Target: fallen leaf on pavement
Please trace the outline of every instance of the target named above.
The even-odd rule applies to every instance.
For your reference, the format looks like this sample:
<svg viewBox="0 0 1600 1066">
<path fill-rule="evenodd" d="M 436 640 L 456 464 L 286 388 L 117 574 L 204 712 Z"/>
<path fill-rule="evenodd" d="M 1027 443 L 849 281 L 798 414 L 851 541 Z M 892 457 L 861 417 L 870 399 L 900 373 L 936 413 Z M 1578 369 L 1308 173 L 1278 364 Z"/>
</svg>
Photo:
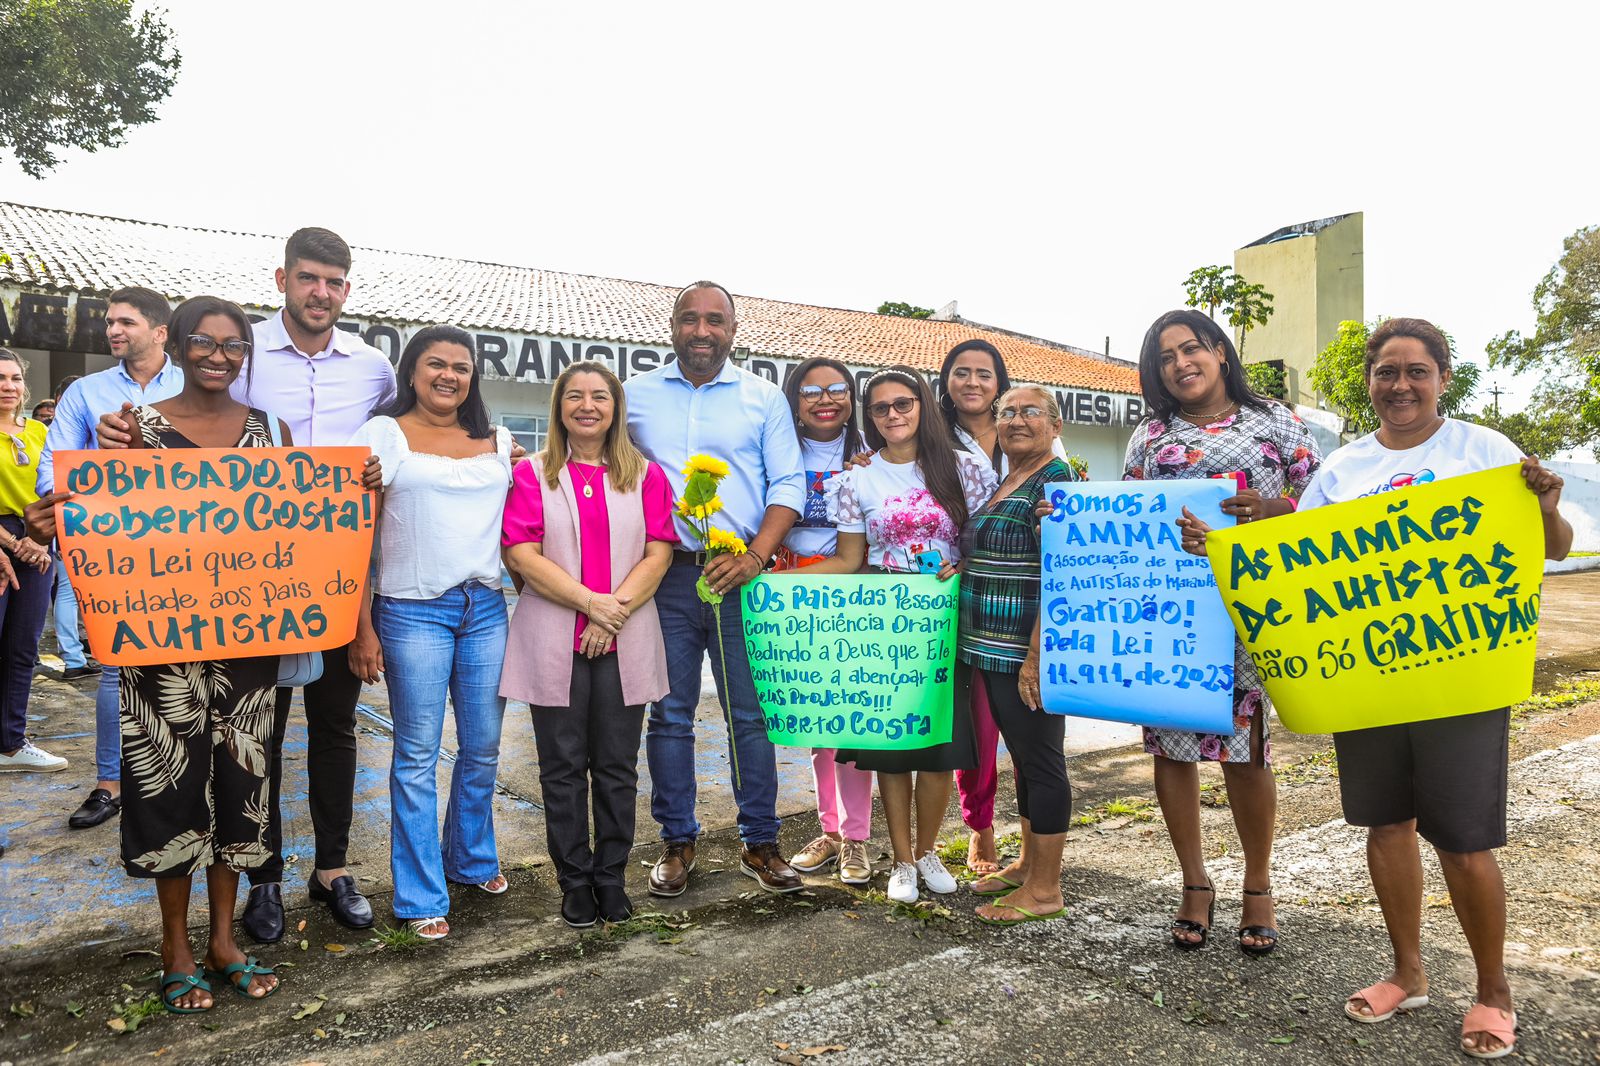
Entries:
<svg viewBox="0 0 1600 1066">
<path fill-rule="evenodd" d="M 121 957 L 125 959 L 130 959 L 138 957 L 160 957 L 159 951 L 148 949 L 134 949 L 121 953 Z"/>
<path fill-rule="evenodd" d="M 308 923 L 306 919 L 303 919 L 298 922 L 296 929 L 297 932 L 303 932 L 306 928 Z"/>
<path fill-rule="evenodd" d="M 827 1045 L 817 1045 L 801 1049 L 801 1054 L 809 1057 L 813 1057 L 835 1052 L 839 1052 L 847 1050 L 845 1045 L 837 1044 L 829 1044 Z"/>
<path fill-rule="evenodd" d="M 325 950 L 331 953 L 342 953 L 347 949 L 343 943 L 327 943 L 325 946 Z"/>
<path fill-rule="evenodd" d="M 125 1032 L 128 1028 L 127 1023 L 122 1017 L 113 1017 L 106 1021 L 106 1026 L 113 1031 L 119 1033 Z"/>
<path fill-rule="evenodd" d="M 774 1041 L 774 1046 L 780 1050 L 788 1050 L 791 1046 L 791 1042 L 784 1042 Z"/>
<path fill-rule="evenodd" d="M 304 1003 L 299 1011 L 292 1015 L 292 1020 L 301 1020 L 319 1011 L 323 1006 L 325 1001 L 318 999 Z"/>
</svg>

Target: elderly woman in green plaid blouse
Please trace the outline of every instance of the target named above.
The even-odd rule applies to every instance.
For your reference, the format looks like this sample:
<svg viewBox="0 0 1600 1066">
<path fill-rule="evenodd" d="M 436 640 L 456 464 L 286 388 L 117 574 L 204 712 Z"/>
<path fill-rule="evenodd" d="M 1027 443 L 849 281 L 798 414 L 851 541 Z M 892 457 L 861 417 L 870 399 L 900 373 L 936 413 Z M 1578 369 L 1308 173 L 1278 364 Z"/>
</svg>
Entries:
<svg viewBox="0 0 1600 1066">
<path fill-rule="evenodd" d="M 1021 855 L 1008 866 L 973 883 L 975 894 L 999 897 L 975 910 L 980 921 L 1004 926 L 1064 916 L 1065 911 L 1060 882 L 1062 855 L 1071 799 L 1064 754 L 1064 716 L 1045 712 L 1040 697 L 1039 641 L 1040 547 L 1035 509 L 1050 483 L 1079 480 L 1075 471 L 1051 450 L 1063 426 L 1055 398 L 1039 387 L 1023 386 L 1007 390 L 996 403 L 999 444 L 1008 459 L 1008 473 L 987 505 L 972 515 L 962 532 L 962 554 L 966 561 L 960 593 L 957 656 L 972 667 L 972 684 L 985 686 L 993 714 L 1013 760 L 1022 835 Z"/>
</svg>

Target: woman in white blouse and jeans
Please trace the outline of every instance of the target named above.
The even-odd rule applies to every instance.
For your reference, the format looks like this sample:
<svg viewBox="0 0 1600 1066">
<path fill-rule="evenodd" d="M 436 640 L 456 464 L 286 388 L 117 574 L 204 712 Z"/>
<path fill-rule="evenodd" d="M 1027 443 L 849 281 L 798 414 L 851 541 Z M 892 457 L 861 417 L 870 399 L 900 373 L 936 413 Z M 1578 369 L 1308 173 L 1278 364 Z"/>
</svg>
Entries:
<svg viewBox="0 0 1600 1066">
<path fill-rule="evenodd" d="M 447 881 L 474 885 L 495 895 L 508 888 L 499 866 L 491 813 L 504 703 L 498 692 L 508 625 L 502 592 L 499 542 L 502 514 L 511 478 L 509 432 L 491 425 L 476 376 L 471 336 L 456 327 L 431 326 L 411 338 L 398 365 L 398 396 L 363 426 L 351 443 L 369 446 L 381 459 L 384 480 L 370 608 L 364 611 L 350 655 L 352 672 L 369 684 L 386 675 L 395 734 L 390 779 L 394 913 L 425 939 L 438 939 L 449 933 Z M 441 843 L 437 818 L 436 775 L 447 694 L 454 709 L 458 748 Z"/>
</svg>

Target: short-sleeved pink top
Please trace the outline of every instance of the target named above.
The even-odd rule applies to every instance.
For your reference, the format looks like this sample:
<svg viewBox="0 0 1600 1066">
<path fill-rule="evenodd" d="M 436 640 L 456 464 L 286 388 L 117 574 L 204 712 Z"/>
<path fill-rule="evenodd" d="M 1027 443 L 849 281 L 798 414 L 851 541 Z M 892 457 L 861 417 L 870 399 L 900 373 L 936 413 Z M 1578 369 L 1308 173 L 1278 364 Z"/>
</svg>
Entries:
<svg viewBox="0 0 1600 1066">
<path fill-rule="evenodd" d="M 613 592 L 610 545 L 610 525 L 603 480 L 605 468 L 569 460 L 578 514 L 582 561 L 579 581 L 585 588 L 598 593 Z M 542 475 L 542 463 L 524 462 L 514 468 L 512 489 L 505 507 L 501 544 L 506 547 L 521 543 L 542 543 L 544 539 L 542 500 L 538 480 Z M 673 520 L 672 488 L 663 470 L 654 462 L 648 463 L 640 490 L 647 539 L 675 543 L 678 539 Z M 588 622 L 587 616 L 579 611 L 575 622 L 574 651 L 581 650 L 581 635 Z M 585 496 L 580 488 L 587 484 L 596 490 L 593 496 Z"/>
</svg>

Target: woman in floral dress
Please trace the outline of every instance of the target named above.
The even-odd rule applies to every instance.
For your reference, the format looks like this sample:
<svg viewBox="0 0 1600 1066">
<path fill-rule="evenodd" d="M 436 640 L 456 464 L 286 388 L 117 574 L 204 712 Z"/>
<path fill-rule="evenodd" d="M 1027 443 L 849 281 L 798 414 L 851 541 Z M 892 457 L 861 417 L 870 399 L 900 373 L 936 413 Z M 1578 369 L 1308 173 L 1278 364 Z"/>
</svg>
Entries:
<svg viewBox="0 0 1600 1066">
<path fill-rule="evenodd" d="M 1245 381 L 1243 367 L 1230 339 L 1208 316 L 1190 309 L 1162 314 L 1145 334 L 1138 367 L 1148 415 L 1135 429 L 1126 454 L 1124 480 L 1162 480 L 1225 477 L 1239 481 L 1239 492 L 1222 503 L 1222 509 L 1242 523 L 1289 513 L 1321 462 L 1320 451 L 1301 420 L 1285 405 L 1253 393 Z M 1277 944 L 1270 885 L 1270 866 L 1276 803 L 1265 692 L 1251 658 L 1235 639 L 1234 735 L 1199 734 L 1185 730 L 1144 728 L 1145 749 L 1153 755 L 1156 792 L 1183 875 L 1184 899 L 1169 932 L 1174 946 L 1189 951 L 1206 945 L 1214 913 L 1216 890 L 1205 869 L 1199 817 L 1199 762 L 1221 763 L 1229 801 L 1245 855 L 1243 918 L 1238 933 L 1239 948 L 1248 955 L 1265 955 Z"/>
</svg>

